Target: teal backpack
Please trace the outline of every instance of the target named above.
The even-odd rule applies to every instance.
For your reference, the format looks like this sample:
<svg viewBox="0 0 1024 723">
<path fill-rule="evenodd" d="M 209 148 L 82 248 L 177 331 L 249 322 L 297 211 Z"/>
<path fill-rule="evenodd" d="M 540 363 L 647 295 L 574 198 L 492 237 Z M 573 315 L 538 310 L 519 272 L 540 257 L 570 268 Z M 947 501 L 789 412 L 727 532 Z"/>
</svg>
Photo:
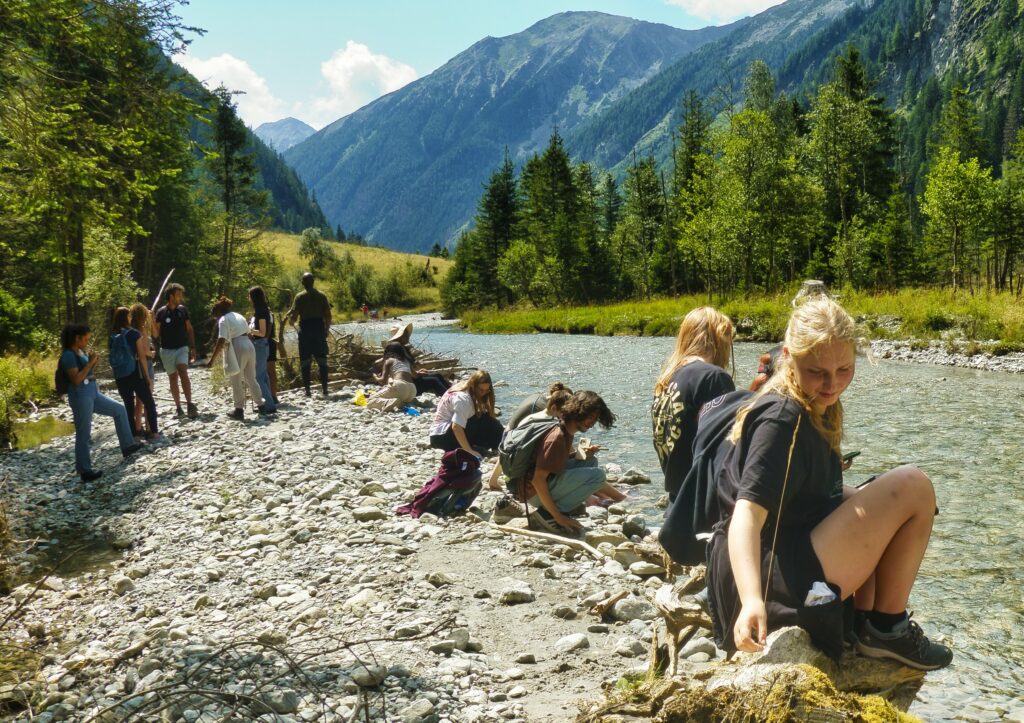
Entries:
<svg viewBox="0 0 1024 723">
<path fill-rule="evenodd" d="M 111 335 L 109 339 L 109 361 L 113 374 L 116 379 L 125 377 L 135 372 L 137 368 L 135 355 L 126 338 L 127 329 L 123 329 Z"/>
<path fill-rule="evenodd" d="M 510 491 L 515 492 L 515 488 L 533 464 L 537 448 L 550 431 L 561 425 L 561 421 L 553 417 L 543 417 L 524 420 L 519 426 L 505 433 L 499 446 L 499 460 L 503 472 L 509 480 L 508 484 Z"/>
</svg>

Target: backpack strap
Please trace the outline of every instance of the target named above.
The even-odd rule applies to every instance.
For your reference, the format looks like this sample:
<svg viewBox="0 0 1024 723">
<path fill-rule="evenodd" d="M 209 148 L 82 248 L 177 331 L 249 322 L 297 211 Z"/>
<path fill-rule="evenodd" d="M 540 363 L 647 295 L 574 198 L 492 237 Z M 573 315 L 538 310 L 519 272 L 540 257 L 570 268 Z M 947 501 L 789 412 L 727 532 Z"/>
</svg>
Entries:
<svg viewBox="0 0 1024 723">
<path fill-rule="evenodd" d="M 788 453 L 786 471 L 780 496 L 779 507 L 775 523 L 770 553 L 768 573 L 766 577 L 764 594 L 762 599 L 766 604 L 773 569 L 777 540 L 781 519 L 781 515 L 793 457 L 798 434 L 803 414 L 801 413 L 797 419 Z"/>
</svg>

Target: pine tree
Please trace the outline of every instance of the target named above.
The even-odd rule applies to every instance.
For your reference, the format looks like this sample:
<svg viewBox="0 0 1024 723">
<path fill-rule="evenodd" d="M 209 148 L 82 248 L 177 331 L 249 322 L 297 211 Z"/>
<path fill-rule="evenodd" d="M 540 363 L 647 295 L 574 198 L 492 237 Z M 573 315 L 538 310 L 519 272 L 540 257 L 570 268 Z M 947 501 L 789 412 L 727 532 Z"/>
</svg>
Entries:
<svg viewBox="0 0 1024 723">
<path fill-rule="evenodd" d="M 480 200 L 476 217 L 475 248 L 476 280 L 480 287 L 481 303 L 500 305 L 510 300 L 508 291 L 501 283 L 498 277 L 498 263 L 518 234 L 520 221 L 520 201 L 518 184 L 513 163 L 506 147 L 501 165 L 492 175 L 485 187 L 484 193 Z"/>
</svg>

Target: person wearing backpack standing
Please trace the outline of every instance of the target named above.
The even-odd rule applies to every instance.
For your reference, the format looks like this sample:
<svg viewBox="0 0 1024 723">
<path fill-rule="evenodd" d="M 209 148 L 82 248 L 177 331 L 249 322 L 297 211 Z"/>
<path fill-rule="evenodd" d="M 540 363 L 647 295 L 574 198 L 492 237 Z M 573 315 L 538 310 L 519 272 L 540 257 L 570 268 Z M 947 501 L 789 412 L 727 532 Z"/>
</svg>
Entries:
<svg viewBox="0 0 1024 723">
<path fill-rule="evenodd" d="M 122 454 L 126 459 L 144 446 L 134 440 L 128 413 L 125 407 L 100 392 L 92 372 L 99 359 L 98 355 L 86 353 L 91 337 L 89 326 L 82 324 L 67 324 L 61 334 L 62 349 L 55 378 L 58 393 L 65 392 L 73 415 L 75 430 L 75 464 L 77 474 L 86 482 L 99 478 L 103 473 L 92 468 L 90 446 L 93 414 L 99 414 L 112 417 Z"/>
<path fill-rule="evenodd" d="M 615 417 L 599 395 L 590 390 L 576 393 L 561 406 L 561 420 L 553 419 L 549 422 L 535 416 L 533 420 L 523 424 L 550 424 L 552 428 L 533 446 L 531 466 L 522 477 L 511 482 L 518 497 L 536 509 L 528 517 L 530 526 L 557 534 L 573 534 L 582 526 L 569 515 L 582 506 L 587 498 L 599 492 L 612 496 L 621 494 L 607 482 L 604 470 L 597 466 L 594 456 L 599 448 L 592 446 L 582 449 L 583 460 L 575 459 L 573 444 L 575 434 L 588 431 L 596 423 L 607 429 L 614 425 Z M 503 455 L 506 447 L 503 443 Z"/>
<path fill-rule="evenodd" d="M 154 393 L 155 378 L 154 359 L 156 355 L 155 348 L 152 343 L 152 315 L 147 307 L 141 303 L 137 303 L 130 306 L 129 322 L 131 327 L 140 333 L 145 341 L 144 345 L 145 355 L 144 361 L 150 384 L 150 391 Z M 136 429 L 146 429 L 147 434 L 154 434 L 156 430 L 144 424 L 146 417 L 145 405 L 140 397 L 136 397 L 133 418 L 133 424 Z M 154 398 L 154 411 L 155 409 L 155 396 Z"/>
<path fill-rule="evenodd" d="M 693 462 L 693 443 L 696 435 L 698 415 L 704 404 L 721 395 L 735 390 L 735 384 L 725 369 L 731 356 L 734 328 L 727 316 L 710 307 L 700 307 L 689 312 L 680 324 L 674 349 L 665 364 L 655 386 L 651 412 L 654 444 L 665 479 L 665 488 L 670 500 L 674 499 Z"/>
<path fill-rule="evenodd" d="M 157 412 L 153 395 L 153 382 L 146 363 L 148 350 L 148 340 L 135 328 L 130 325 L 131 311 L 125 307 L 118 307 L 114 314 L 112 327 L 114 331 L 109 340 L 109 358 L 118 391 L 123 400 L 133 426 L 133 434 L 138 441 L 145 435 L 151 442 L 159 439 Z M 134 424 L 134 414 L 136 398 L 140 400 L 144 406 L 149 433 Z M 145 315 L 145 306 L 137 304 Z"/>
<path fill-rule="evenodd" d="M 194 419 L 198 416 L 198 409 L 192 401 L 192 392 L 188 369 L 188 364 L 196 360 L 196 348 L 193 329 L 187 309 L 184 305 L 184 286 L 172 282 L 165 290 L 165 305 L 158 309 L 155 316 L 155 333 L 160 342 L 160 358 L 169 380 L 170 389 L 175 403 L 177 416 L 184 416 L 181 404 L 180 393 L 184 394 L 188 417 Z M 180 380 L 181 393 L 178 386 Z"/>
<path fill-rule="evenodd" d="M 286 323 L 294 324 L 298 320 L 298 341 L 301 371 L 306 397 L 311 396 L 311 383 L 312 363 L 315 357 L 317 362 L 319 378 L 324 398 L 328 397 L 329 368 L 327 362 L 328 349 L 327 338 L 332 322 L 331 306 L 326 296 L 314 287 L 314 275 L 306 271 L 301 280 L 304 290 L 296 295 L 286 317 Z"/>
</svg>

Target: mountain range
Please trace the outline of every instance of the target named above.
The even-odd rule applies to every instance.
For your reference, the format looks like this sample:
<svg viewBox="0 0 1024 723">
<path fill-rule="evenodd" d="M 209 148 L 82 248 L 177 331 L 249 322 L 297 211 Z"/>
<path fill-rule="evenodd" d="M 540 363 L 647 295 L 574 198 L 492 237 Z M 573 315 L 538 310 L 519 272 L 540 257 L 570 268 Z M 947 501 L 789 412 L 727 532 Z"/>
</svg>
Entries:
<svg viewBox="0 0 1024 723">
<path fill-rule="evenodd" d="M 543 147 L 556 126 L 574 160 L 586 160 L 620 177 L 636 153 L 668 159 L 684 93 L 692 88 L 719 107 L 742 100 L 742 82 L 751 61 L 762 58 L 777 75 L 779 88 L 806 104 L 817 85 L 827 79 L 834 58 L 851 43 L 859 48 L 878 87 L 905 118 L 917 118 L 924 130 L 907 141 L 922 157 L 930 123 L 942 105 L 936 80 L 954 77 L 978 88 L 980 106 L 996 107 L 986 118 L 986 133 L 995 140 L 1018 111 L 1011 97 L 1024 82 L 1018 62 L 1020 43 L 1018 0 L 792 0 L 726 26 L 691 31 L 594 12 L 562 12 L 510 37 L 483 39 L 432 73 L 344 117 L 284 151 L 283 156 L 318 199 L 330 223 L 361 232 L 369 241 L 403 250 L 423 251 L 436 242 L 450 245 L 471 222 L 483 183 L 500 163 L 506 147 L 517 166 Z"/>
<path fill-rule="evenodd" d="M 291 116 L 277 121 L 266 122 L 254 129 L 253 133 L 271 148 L 281 153 L 304 140 L 315 133 L 315 129 L 302 121 Z"/>
</svg>

